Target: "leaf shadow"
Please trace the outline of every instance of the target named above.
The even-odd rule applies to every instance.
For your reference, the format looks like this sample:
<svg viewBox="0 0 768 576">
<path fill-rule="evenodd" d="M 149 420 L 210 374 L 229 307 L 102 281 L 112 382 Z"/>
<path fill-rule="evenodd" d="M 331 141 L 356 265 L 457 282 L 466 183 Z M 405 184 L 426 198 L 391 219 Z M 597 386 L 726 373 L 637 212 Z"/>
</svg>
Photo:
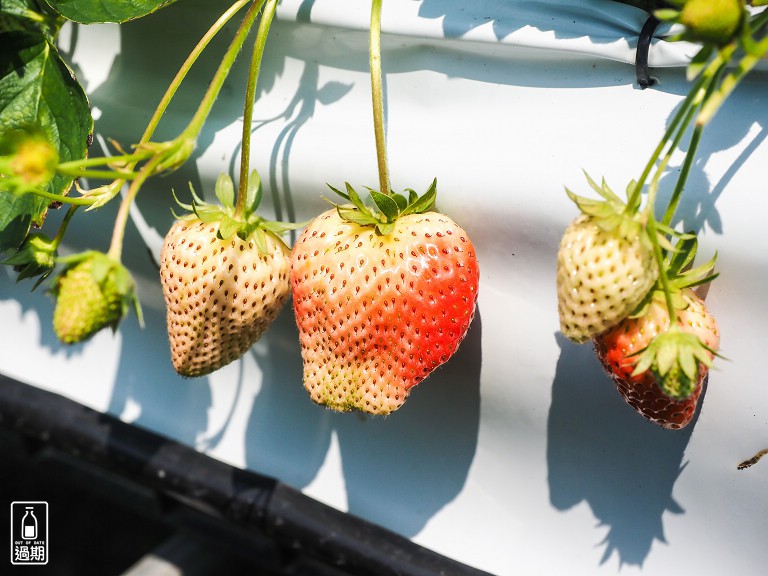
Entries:
<svg viewBox="0 0 768 576">
<path fill-rule="evenodd" d="M 576 346 L 557 333 L 555 337 L 561 350 L 556 369 L 547 426 L 547 456 L 550 502 L 558 510 L 564 512 L 583 502 L 589 505 L 600 526 L 608 529 L 599 545 L 606 547 L 599 564 L 607 562 L 616 553 L 620 565 L 642 566 L 655 541 L 666 543 L 663 524 L 664 513 L 683 514 L 685 509 L 673 497 L 674 484 L 687 466 L 683 461 L 684 454 L 699 415 L 699 410 L 690 425 L 680 431 L 667 431 L 645 420 L 622 400 L 613 383 L 604 373 L 590 346 Z"/>
</svg>

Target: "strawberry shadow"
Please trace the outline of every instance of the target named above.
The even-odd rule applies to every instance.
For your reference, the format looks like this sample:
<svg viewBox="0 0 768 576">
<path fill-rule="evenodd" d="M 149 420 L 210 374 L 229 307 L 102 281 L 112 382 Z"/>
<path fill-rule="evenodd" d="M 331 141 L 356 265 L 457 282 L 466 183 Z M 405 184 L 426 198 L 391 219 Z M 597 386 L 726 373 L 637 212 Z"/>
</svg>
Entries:
<svg viewBox="0 0 768 576">
<path fill-rule="evenodd" d="M 477 448 L 480 413 L 480 387 L 482 322 L 478 311 L 465 339 L 455 355 L 444 365 L 412 390 L 410 397 L 398 411 L 387 417 L 356 417 L 350 414 L 333 414 L 332 422 L 339 441 L 349 512 L 366 518 L 406 536 L 415 536 L 433 515 L 454 499 L 463 488 Z"/>
<path fill-rule="evenodd" d="M 330 444 L 331 434 L 330 413 L 312 403 L 302 385 L 302 362 L 297 331 L 290 301 L 261 340 L 255 344 L 250 353 L 256 360 L 262 373 L 261 387 L 255 398 L 245 432 L 245 458 L 246 466 L 261 473 L 273 476 L 297 488 L 305 487 L 312 481 L 323 463 Z"/>
<path fill-rule="evenodd" d="M 621 399 L 613 383 L 604 373 L 589 344 L 576 346 L 557 333 L 555 337 L 561 350 L 552 389 L 552 397 L 547 426 L 547 456 L 550 502 L 558 510 L 564 512 L 583 502 L 588 504 L 597 520 L 599 530 L 608 529 L 600 543 L 605 549 L 599 564 L 607 563 L 616 553 L 620 566 L 627 565 L 641 566 L 650 553 L 654 541 L 667 543 L 664 533 L 663 520 L 664 513 L 683 514 L 685 509 L 672 496 L 675 483 L 684 470 L 683 456 L 698 418 L 698 411 L 691 424 L 680 431 L 667 431 L 643 419 Z"/>
</svg>

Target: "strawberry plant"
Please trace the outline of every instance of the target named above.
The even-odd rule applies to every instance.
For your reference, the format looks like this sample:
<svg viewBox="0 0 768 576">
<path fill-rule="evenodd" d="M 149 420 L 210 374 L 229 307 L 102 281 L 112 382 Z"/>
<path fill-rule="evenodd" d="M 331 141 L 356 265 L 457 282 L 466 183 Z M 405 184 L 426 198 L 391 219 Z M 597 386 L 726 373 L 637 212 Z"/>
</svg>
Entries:
<svg viewBox="0 0 768 576">
<path fill-rule="evenodd" d="M 564 234 L 558 253 L 557 280 L 561 332 L 578 344 L 593 338 L 596 354 L 627 403 L 647 419 L 667 429 L 679 429 L 690 423 L 705 380 L 718 349 L 720 337 L 715 320 L 691 287 L 714 279 L 714 262 L 686 272 L 683 267 L 692 265 L 697 244 L 695 233 L 678 231 L 671 226 L 704 129 L 733 89 L 768 51 L 768 41 L 762 37 L 768 18 L 765 11 L 750 14 L 742 0 L 681 0 L 655 12 L 659 18 L 682 25 L 682 30 L 675 38 L 699 42 L 702 46 L 687 69 L 692 87 L 637 180 L 629 182 L 626 201 L 621 200 L 604 182 L 599 186 L 588 177 L 589 184 L 603 199 L 594 201 L 566 191 L 581 212 Z M 671 196 L 665 208 L 656 205 L 659 180 L 692 123 L 694 128 Z M 641 196 L 649 177 L 645 207 Z"/>
</svg>

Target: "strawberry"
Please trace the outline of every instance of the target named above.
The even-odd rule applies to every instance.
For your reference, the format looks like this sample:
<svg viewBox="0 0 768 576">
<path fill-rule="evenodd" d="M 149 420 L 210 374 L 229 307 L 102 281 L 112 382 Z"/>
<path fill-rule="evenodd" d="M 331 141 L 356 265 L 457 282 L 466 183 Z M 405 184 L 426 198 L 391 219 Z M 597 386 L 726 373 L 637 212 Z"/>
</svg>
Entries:
<svg viewBox="0 0 768 576">
<path fill-rule="evenodd" d="M 297 240 L 292 253 L 291 284 L 295 316 L 299 331 L 304 369 L 303 384 L 314 402 L 338 411 L 358 410 L 374 414 L 390 414 L 404 403 L 412 388 L 453 355 L 466 333 L 473 318 L 478 291 L 479 270 L 474 248 L 466 232 L 447 216 L 431 210 L 436 192 L 436 181 L 421 198 L 410 190 L 410 199 L 398 194 L 370 193 L 381 215 L 366 207 L 352 187 L 347 184 L 347 193 L 333 190 L 353 204 L 332 209 L 314 219 Z"/>
<path fill-rule="evenodd" d="M 628 317 L 616 326 L 594 338 L 596 355 L 615 383 L 619 392 L 626 402 L 645 418 L 667 429 L 681 429 L 691 421 L 702 391 L 702 385 L 719 346 L 720 337 L 716 321 L 690 286 L 706 281 L 711 281 L 714 275 L 709 275 L 715 260 L 704 266 L 669 279 L 676 313 L 676 322 L 671 325 L 667 302 L 662 291 L 654 291 L 646 304 L 636 316 Z"/>
<path fill-rule="evenodd" d="M 567 228 L 561 240 L 557 256 L 557 282 L 558 304 L 561 332 L 574 342 L 581 343 L 620 322 L 638 306 L 653 286 L 658 276 L 658 267 L 654 258 L 650 241 L 635 205 L 628 206 L 613 193 L 604 181 L 600 186 L 587 176 L 590 186 L 603 197 L 604 201 L 586 199 L 567 191 L 570 198 L 578 205 L 582 212 Z"/>
<path fill-rule="evenodd" d="M 141 321 L 141 315 L 133 281 L 130 274 L 124 266 L 106 254 L 90 251 L 63 259 L 68 265 L 56 279 L 52 291 L 56 299 L 53 320 L 54 331 L 63 343 L 70 344 L 84 341 L 103 328 L 110 327 L 114 329 L 125 314 L 130 304 L 134 305 Z"/>
<path fill-rule="evenodd" d="M 683 29 L 680 33 L 670 36 L 670 40 L 682 40 L 701 43 L 711 46 L 723 46 L 729 43 L 740 33 L 745 20 L 749 14 L 746 10 L 744 0 L 666 0 L 670 7 L 662 8 L 654 11 L 655 16 L 661 20 L 682 25 Z M 750 2 L 755 6 L 768 4 L 764 0 Z"/>
<path fill-rule="evenodd" d="M 176 221 L 166 236 L 161 254 L 160 276 L 167 309 L 167 325 L 173 365 L 178 373 L 185 376 L 201 376 L 212 372 L 241 357 L 264 332 L 280 311 L 289 296 L 290 250 L 277 235 L 294 225 L 265 221 L 253 213 L 261 197 L 261 189 L 257 174 L 253 174 L 249 186 L 247 208 L 242 216 L 235 213 L 233 181 L 224 173 L 216 182 L 216 193 L 222 206 L 208 204 L 195 197 L 193 205 L 181 205 L 193 211 Z"/>
<path fill-rule="evenodd" d="M 727 44 L 740 29 L 745 13 L 745 5 L 744 0 L 687 0 L 682 7 L 678 21 L 684 25 L 687 39 L 719 45 Z"/>
</svg>

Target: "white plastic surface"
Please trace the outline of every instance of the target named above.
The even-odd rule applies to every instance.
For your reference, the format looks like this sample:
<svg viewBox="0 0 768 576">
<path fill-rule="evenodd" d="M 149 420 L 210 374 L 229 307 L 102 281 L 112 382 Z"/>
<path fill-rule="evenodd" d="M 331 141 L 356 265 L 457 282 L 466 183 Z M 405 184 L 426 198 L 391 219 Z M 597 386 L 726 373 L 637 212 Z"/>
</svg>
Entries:
<svg viewBox="0 0 768 576">
<path fill-rule="evenodd" d="M 634 47 L 645 13 L 610 1 L 390 0 L 385 3 L 383 48 L 389 157 L 393 187 L 423 190 L 437 176 L 440 208 L 461 223 L 475 243 L 482 268 L 478 316 L 455 358 L 416 388 L 403 408 L 386 419 L 329 412 L 312 404 L 301 386 L 301 358 L 290 305 L 247 357 L 209 377 L 193 380 L 177 378 L 170 363 L 161 290 L 146 244 L 155 254 L 171 221 L 172 188 L 183 197 L 189 182 L 210 198 L 217 175 L 237 166 L 246 58 L 237 67 L 216 104 L 192 161 L 181 172 L 153 181 L 139 196 L 136 226 L 129 228 L 125 261 L 138 278 L 146 327 L 128 317 L 115 335 L 105 331 L 83 346 L 63 347 L 52 336 L 52 300 L 0 272 L 0 371 L 182 441 L 226 462 L 274 476 L 331 505 L 379 523 L 441 553 L 499 575 L 763 574 L 768 558 L 768 464 L 737 472 L 735 464 L 768 444 L 768 390 L 761 376 L 768 267 L 765 237 L 768 109 L 765 75 L 758 73 L 741 85 L 705 133 L 680 212 L 686 229 L 700 230 L 702 259 L 718 251 L 720 276 L 709 291 L 708 304 L 720 323 L 724 361 L 717 360 L 698 420 L 682 432 L 667 432 L 647 423 L 623 403 L 587 345 L 569 344 L 558 333 L 554 261 L 560 236 L 577 211 L 562 188 L 588 193 L 582 169 L 621 190 L 639 174 L 687 89 L 682 67 L 691 47 L 655 42 L 650 57 L 660 84 L 644 91 L 634 84 Z M 252 160 L 267 185 L 264 215 L 301 221 L 325 210 L 326 184 L 377 185 L 367 62 L 368 3 L 357 0 L 283 0 L 267 49 L 255 114 Z M 71 57 L 98 114 L 96 146 L 108 136 L 131 145 L 184 57 L 222 7 L 206 0 L 186 0 L 127 26 L 80 27 Z M 159 136 L 170 138 L 186 125 L 227 41 L 217 40 L 195 67 Z M 97 215 L 80 213 L 66 249 L 107 248 L 115 205 Z"/>
</svg>

